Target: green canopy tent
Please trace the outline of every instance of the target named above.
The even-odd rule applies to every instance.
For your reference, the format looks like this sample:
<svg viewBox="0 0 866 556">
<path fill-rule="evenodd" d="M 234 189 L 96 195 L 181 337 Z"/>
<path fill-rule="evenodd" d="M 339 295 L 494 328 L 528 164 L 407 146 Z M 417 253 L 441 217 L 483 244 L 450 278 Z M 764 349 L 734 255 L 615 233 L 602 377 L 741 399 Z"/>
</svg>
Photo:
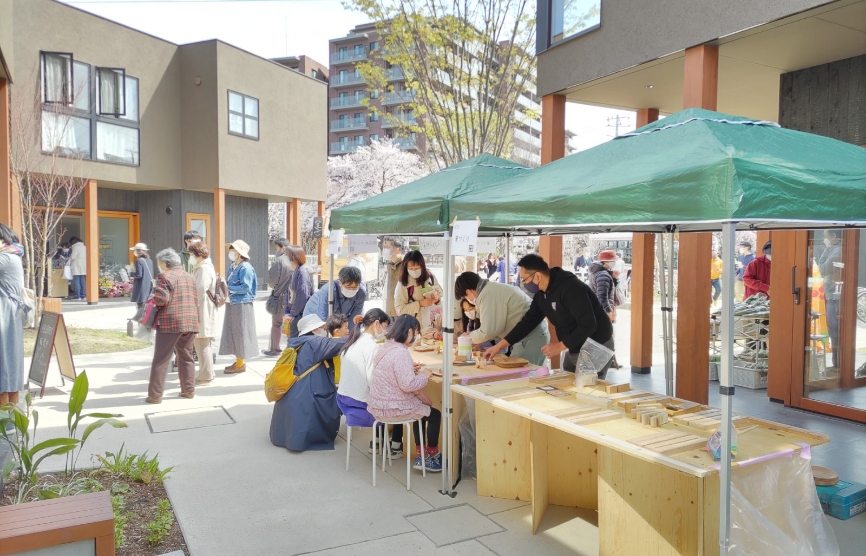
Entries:
<svg viewBox="0 0 866 556">
<path fill-rule="evenodd" d="M 557 161 L 507 181 L 452 200 L 450 216 L 465 219 L 484 214 L 481 223 L 483 231 L 540 234 L 615 231 L 654 232 L 723 231 L 723 258 L 734 259 L 736 229 L 866 227 L 866 149 L 836 140 L 781 128 L 773 122 L 758 121 L 692 108 L 653 123 L 607 143 Z M 722 446 L 730 446 L 731 433 L 733 344 L 733 303 L 724 304 L 720 385 L 723 419 Z M 726 553 L 730 540 L 731 451 L 722 449 L 720 504 L 720 543 Z M 734 269 L 726 264 L 722 275 L 726 299 L 734 299 Z M 666 371 L 669 379 L 670 348 L 666 348 Z M 666 344 L 670 343 L 672 327 L 666 326 Z M 498 210 L 489 210 L 492 202 Z"/>
<path fill-rule="evenodd" d="M 445 240 L 444 314 L 454 314 L 454 268 L 450 247 L 450 203 L 456 198 L 484 187 L 492 186 L 529 171 L 527 167 L 487 154 L 483 154 L 371 198 L 331 211 L 330 229 L 343 229 L 346 234 L 361 234 L 442 235 Z M 451 350 L 445 350 L 443 365 L 443 429 L 446 433 L 441 447 L 443 454 L 443 494 L 453 495 L 452 471 L 448 457 L 453 447 L 449 445 L 453 425 L 450 413 L 450 385 L 452 373 Z M 443 340 L 447 346 L 452 342 L 452 330 L 443 327 Z M 489 210 L 496 211 L 495 205 L 490 205 Z"/>
</svg>

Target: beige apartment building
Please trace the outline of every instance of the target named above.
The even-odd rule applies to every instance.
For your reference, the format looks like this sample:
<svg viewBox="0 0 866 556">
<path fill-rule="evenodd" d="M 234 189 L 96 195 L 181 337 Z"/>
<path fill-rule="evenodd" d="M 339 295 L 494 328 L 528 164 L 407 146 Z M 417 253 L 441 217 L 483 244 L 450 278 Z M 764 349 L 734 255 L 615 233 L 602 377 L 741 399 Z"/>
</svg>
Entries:
<svg viewBox="0 0 866 556">
<path fill-rule="evenodd" d="M 10 176 L 9 129 L 20 99 L 38 99 L 42 107 L 41 132 L 32 134 L 39 150 L 79 160 L 75 174 L 88 181 L 84 191 L 63 223 L 64 237 L 80 236 L 88 248 L 87 300 L 91 303 L 98 301 L 97 276 L 107 268 L 129 263 L 128 247 L 142 240 L 154 251 L 167 247 L 182 248 L 182 234 L 189 229 L 198 230 L 212 248 L 218 270 L 225 272 L 225 241 L 240 238 L 251 244 L 252 262 L 260 276 L 267 271 L 267 203 L 288 202 L 290 216 L 299 212 L 300 201 L 326 200 L 326 81 L 310 77 L 215 39 L 179 46 L 53 0 L 0 0 L 0 176 Z M 21 226 L 15 186 L 5 177 L 0 183 L 0 220 Z M 299 235 L 297 217 L 290 224 L 289 235 Z"/>
<path fill-rule="evenodd" d="M 404 103 L 411 101 L 412 92 L 407 88 L 405 75 L 400 67 L 386 67 L 386 77 L 394 92 L 369 91 L 356 66 L 360 63 L 366 62 L 371 54 L 384 46 L 385 40 L 380 35 L 375 23 L 368 23 L 355 27 L 345 36 L 330 40 L 329 103 L 330 108 L 329 125 L 329 155 L 342 155 L 381 139 L 394 138 L 400 148 L 421 153 L 427 152 L 427 139 L 421 134 L 412 133 L 407 137 L 396 137 L 394 131 L 398 120 L 413 122 L 414 116 Z M 530 166 L 539 166 L 541 159 L 541 118 L 529 118 L 521 125 L 514 128 L 512 146 L 512 160 Z M 540 99 L 534 94 L 535 83 L 531 83 L 527 91 L 519 97 L 519 102 L 525 109 L 541 113 Z M 565 149 L 569 154 L 574 151 L 571 141 L 575 134 L 568 132 L 565 139 Z M 394 118 L 386 118 L 381 114 L 392 114 Z"/>
</svg>

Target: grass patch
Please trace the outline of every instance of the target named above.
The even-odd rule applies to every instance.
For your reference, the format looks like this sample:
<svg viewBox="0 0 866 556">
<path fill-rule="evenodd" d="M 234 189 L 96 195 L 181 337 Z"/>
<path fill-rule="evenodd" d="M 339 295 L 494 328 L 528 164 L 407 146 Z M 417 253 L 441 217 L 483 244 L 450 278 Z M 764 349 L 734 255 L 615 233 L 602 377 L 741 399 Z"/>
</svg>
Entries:
<svg viewBox="0 0 866 556">
<path fill-rule="evenodd" d="M 149 344 L 128 336 L 124 332 L 112 330 L 67 327 L 70 342 L 73 354 L 76 355 L 110 353 L 132 351 L 147 347 Z M 37 335 L 37 329 L 24 329 L 24 344 L 25 356 L 31 356 Z"/>
</svg>

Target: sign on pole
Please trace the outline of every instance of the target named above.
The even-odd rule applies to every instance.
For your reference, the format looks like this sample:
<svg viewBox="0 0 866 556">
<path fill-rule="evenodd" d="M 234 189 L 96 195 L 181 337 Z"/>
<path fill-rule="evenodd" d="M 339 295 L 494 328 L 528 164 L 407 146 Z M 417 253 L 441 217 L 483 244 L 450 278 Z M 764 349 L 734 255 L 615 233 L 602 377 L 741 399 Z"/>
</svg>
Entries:
<svg viewBox="0 0 866 556">
<path fill-rule="evenodd" d="M 425 255 L 431 255 L 444 254 L 445 239 L 442 237 L 432 237 L 419 237 L 419 250 Z"/>
<path fill-rule="evenodd" d="M 348 251 L 349 255 L 370 253 L 378 253 L 379 250 L 377 236 L 373 235 L 348 235 Z"/>
<path fill-rule="evenodd" d="M 469 220 L 459 221 L 454 221 L 452 240 L 452 255 L 459 256 L 475 256 L 477 253 L 476 246 L 478 238 L 478 230 L 479 224 L 477 220 Z"/>
<path fill-rule="evenodd" d="M 327 255 L 339 255 L 343 244 L 344 232 L 343 230 L 332 230 L 330 234 L 329 243 L 327 253 Z"/>
<path fill-rule="evenodd" d="M 324 221 L 323 217 L 317 217 L 319 216 L 313 218 L 313 222 L 312 237 L 315 239 L 321 239 L 323 236 L 323 227 Z"/>
<path fill-rule="evenodd" d="M 497 241 L 497 238 L 493 237 L 479 237 L 477 241 L 477 253 L 495 253 Z"/>
<path fill-rule="evenodd" d="M 44 396 L 45 389 L 52 351 L 56 357 L 61 377 L 61 384 L 65 384 L 64 377 L 74 381 L 76 377 L 76 373 L 66 327 L 62 313 L 44 312 L 41 317 L 28 378 L 32 382 L 41 387 L 40 398 Z"/>
</svg>

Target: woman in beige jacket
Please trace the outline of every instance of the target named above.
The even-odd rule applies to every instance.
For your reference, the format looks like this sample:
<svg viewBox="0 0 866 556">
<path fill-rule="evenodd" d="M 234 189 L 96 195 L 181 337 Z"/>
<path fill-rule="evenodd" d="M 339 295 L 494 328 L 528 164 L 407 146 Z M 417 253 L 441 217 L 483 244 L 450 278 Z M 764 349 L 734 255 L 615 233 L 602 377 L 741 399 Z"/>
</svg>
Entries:
<svg viewBox="0 0 866 556">
<path fill-rule="evenodd" d="M 420 251 L 410 250 L 404 255 L 400 279 L 397 284 L 394 292 L 395 308 L 398 315 L 411 315 L 419 321 L 422 330 L 435 326 L 437 317 L 441 317 L 442 311 L 441 299 L 443 294 L 443 290 L 432 273 L 427 269 L 425 260 Z"/>
<path fill-rule="evenodd" d="M 214 365 L 211 344 L 216 332 L 217 308 L 207 292 L 215 294 L 217 279 L 215 270 L 209 255 L 209 249 L 203 242 L 192 243 L 188 248 L 190 255 L 189 263 L 193 270 L 198 295 L 199 313 L 199 330 L 194 342 L 195 349 L 199 363 L 199 371 L 196 377 L 196 385 L 206 385 L 215 378 Z"/>
</svg>

